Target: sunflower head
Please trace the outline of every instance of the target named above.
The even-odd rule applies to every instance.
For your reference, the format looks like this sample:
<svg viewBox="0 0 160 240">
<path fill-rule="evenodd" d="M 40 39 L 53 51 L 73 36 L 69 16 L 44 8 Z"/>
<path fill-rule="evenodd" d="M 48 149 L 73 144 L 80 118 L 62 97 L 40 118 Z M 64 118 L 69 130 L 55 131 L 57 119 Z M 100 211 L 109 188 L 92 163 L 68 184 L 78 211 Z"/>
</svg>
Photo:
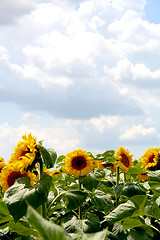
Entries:
<svg viewBox="0 0 160 240">
<path fill-rule="evenodd" d="M 49 174 L 51 176 L 58 174 L 62 174 L 62 172 L 61 172 L 57 169 L 55 169 L 51 171 L 48 171 L 50 170 L 45 167 L 44 170 L 44 174 Z"/>
<path fill-rule="evenodd" d="M 58 170 L 59 169 L 55 169 L 51 171 L 50 171 L 49 175 L 52 176 L 57 174 L 61 174 L 63 173 Z"/>
<path fill-rule="evenodd" d="M 114 174 L 116 171 L 116 165 L 112 163 L 103 163 L 103 161 L 97 161 L 99 162 L 98 167 L 98 169 L 103 169 L 107 168 L 111 169 L 111 174 Z"/>
<path fill-rule="evenodd" d="M 34 161 L 36 157 L 36 154 L 38 145 L 36 142 L 35 137 L 32 137 L 31 133 L 30 132 L 28 136 L 24 135 L 22 137 L 23 141 L 19 141 L 17 145 L 13 150 L 14 150 L 14 152 L 11 156 L 9 162 L 10 163 L 14 163 L 14 164 L 16 171 L 19 171 L 19 169 L 21 173 L 24 173 L 26 169 L 30 166 L 31 166 Z"/>
<path fill-rule="evenodd" d="M 0 172 L 1 174 L 1 170 L 5 167 L 6 164 L 5 161 L 1 156 L 0 158 Z"/>
<path fill-rule="evenodd" d="M 149 179 L 149 177 L 146 173 L 142 173 L 137 175 L 137 179 L 141 181 L 144 181 Z"/>
<path fill-rule="evenodd" d="M 132 160 L 133 154 L 130 154 L 128 149 L 127 151 L 124 147 L 122 147 L 120 146 L 118 150 L 117 148 L 115 151 L 115 156 L 114 154 L 116 161 L 116 167 L 120 167 L 120 168 L 123 172 L 127 172 L 130 167 L 133 167 L 133 163 Z"/>
<path fill-rule="evenodd" d="M 2 192 L 4 192 L 10 187 L 13 185 L 16 179 L 24 177 L 29 177 L 30 179 L 30 184 L 33 186 L 37 180 L 38 180 L 36 175 L 35 174 L 30 172 L 31 171 L 25 172 L 23 174 L 19 171 L 16 171 L 13 164 L 7 164 L 2 170 L 0 176 L 1 188 L 2 186 Z"/>
<path fill-rule="evenodd" d="M 66 174 L 67 174 L 77 177 L 86 175 L 92 171 L 95 166 L 94 161 L 94 160 L 89 153 L 88 154 L 85 150 L 79 149 L 71 152 L 66 155 L 64 161 L 65 159 L 65 163 L 63 167 L 63 168 Z"/>
<path fill-rule="evenodd" d="M 154 168 L 156 168 L 156 166 L 158 166 L 160 162 L 159 160 L 159 156 L 160 148 L 157 147 L 153 148 L 152 147 L 148 149 L 139 160 L 140 161 L 143 163 L 142 168 L 146 170 L 148 169 L 149 170 L 158 170 Z"/>
</svg>

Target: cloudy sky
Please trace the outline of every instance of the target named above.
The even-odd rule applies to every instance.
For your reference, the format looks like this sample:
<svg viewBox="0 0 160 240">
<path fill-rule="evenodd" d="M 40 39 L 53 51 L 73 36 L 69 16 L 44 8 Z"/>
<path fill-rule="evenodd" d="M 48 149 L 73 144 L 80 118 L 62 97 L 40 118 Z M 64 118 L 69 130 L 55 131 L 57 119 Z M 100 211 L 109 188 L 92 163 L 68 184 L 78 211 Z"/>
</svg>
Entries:
<svg viewBox="0 0 160 240">
<path fill-rule="evenodd" d="M 30 132 L 37 137 L 37 140 L 43 140 L 44 147 L 52 147 L 60 155 L 79 148 L 85 149 L 95 154 L 123 146 L 138 158 L 150 147 L 160 146 L 160 18 L 159 14 L 160 4 L 159 0 L 45 0 L 6 0 L 0 2 L 0 125 L 0 155 L 7 161 L 22 135 Z"/>
</svg>

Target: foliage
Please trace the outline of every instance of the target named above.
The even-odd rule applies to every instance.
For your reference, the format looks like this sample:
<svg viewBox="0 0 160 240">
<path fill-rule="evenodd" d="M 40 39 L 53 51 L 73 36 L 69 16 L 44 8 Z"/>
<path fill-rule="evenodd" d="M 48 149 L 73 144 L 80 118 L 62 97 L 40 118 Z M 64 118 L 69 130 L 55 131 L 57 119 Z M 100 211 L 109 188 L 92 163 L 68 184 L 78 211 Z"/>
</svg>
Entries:
<svg viewBox="0 0 160 240">
<path fill-rule="evenodd" d="M 32 240 L 37 240 L 41 239 L 48 240 L 52 239 L 59 240 L 110 240 L 114 239 L 135 240 L 142 240 L 159 239 L 160 235 L 160 169 L 152 171 L 149 168 L 146 172 L 142 167 L 142 163 L 138 161 L 133 162 L 134 166 L 129 168 L 127 173 L 118 168 L 116 173 L 111 172 L 111 166 L 117 162 L 114 156 L 114 150 L 110 150 L 94 156 L 90 153 L 93 159 L 97 164 L 93 170 L 87 175 L 76 178 L 63 172 L 65 161 L 65 154 L 58 157 L 53 149 L 43 147 L 41 141 L 37 151 L 36 164 L 39 164 L 39 180 L 32 186 L 28 177 L 18 178 L 8 190 L 0 195 L 0 239 Z M 44 174 L 43 170 L 44 166 L 48 168 L 55 167 L 59 170 L 59 174 Z M 150 178 L 146 181 L 139 181 L 136 175 L 146 173 Z M 99 164 L 104 164 L 102 169 Z M 50 168 L 49 172 L 53 171 Z"/>
</svg>

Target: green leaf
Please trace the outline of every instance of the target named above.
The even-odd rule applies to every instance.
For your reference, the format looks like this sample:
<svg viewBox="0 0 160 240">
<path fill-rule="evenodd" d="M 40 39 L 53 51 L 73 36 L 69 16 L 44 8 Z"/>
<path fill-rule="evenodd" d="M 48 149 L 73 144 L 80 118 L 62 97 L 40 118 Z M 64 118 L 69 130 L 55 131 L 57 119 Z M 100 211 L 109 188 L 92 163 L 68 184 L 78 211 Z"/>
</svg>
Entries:
<svg viewBox="0 0 160 240">
<path fill-rule="evenodd" d="M 129 200 L 125 203 L 121 204 L 117 207 L 111 212 L 106 216 L 105 217 L 105 222 L 106 220 L 109 224 L 113 224 L 117 222 L 121 221 L 126 218 L 133 215 L 133 214 L 137 208 L 136 207 L 134 203 L 130 200 Z"/>
<path fill-rule="evenodd" d="M 60 168 L 64 163 L 64 161 L 65 155 L 62 155 L 58 157 L 56 161 L 56 168 Z"/>
<path fill-rule="evenodd" d="M 149 176 L 149 181 L 148 182 L 150 186 L 151 189 L 157 189 L 155 188 L 159 189 L 160 187 L 160 170 L 156 170 L 158 171 L 147 171 L 147 175 Z"/>
<path fill-rule="evenodd" d="M 123 186 L 121 194 L 128 197 L 131 197 L 135 195 L 144 195 L 146 194 L 146 190 L 141 184 L 135 183 L 128 183 L 124 186 Z"/>
<path fill-rule="evenodd" d="M 159 193 L 160 183 L 160 182 L 156 181 L 148 181 L 148 183 L 151 189 L 153 190 L 156 189 Z"/>
<path fill-rule="evenodd" d="M 150 177 L 150 181 L 155 181 L 160 183 L 160 170 L 156 170 L 158 171 L 147 171 L 147 175 Z"/>
<path fill-rule="evenodd" d="M 9 212 L 6 204 L 4 203 L 6 202 L 0 202 L 0 224 L 3 224 L 13 219 Z"/>
<path fill-rule="evenodd" d="M 87 233 L 91 233 L 95 232 L 100 231 L 100 221 L 96 214 L 90 213 L 89 214 L 88 212 L 87 219 L 80 220 L 75 217 L 75 216 L 70 220 L 63 224 L 64 228 L 68 231 L 67 232 L 71 233 L 75 233 L 81 231 Z"/>
<path fill-rule="evenodd" d="M 47 168 L 51 168 L 54 167 L 55 162 L 57 158 L 57 155 L 55 151 L 51 148 L 46 149 L 43 145 L 39 144 L 39 151 L 43 159 L 44 163 Z"/>
<path fill-rule="evenodd" d="M 98 186 L 99 182 L 96 178 L 97 177 L 93 174 L 89 174 L 91 175 L 88 175 L 84 177 L 81 178 L 82 183 L 83 183 L 86 188 L 87 189 L 91 191 L 93 190 L 91 189 L 94 189 Z"/>
<path fill-rule="evenodd" d="M 48 194 L 52 177 L 47 174 L 43 175 L 43 176 L 35 187 L 30 186 L 30 180 L 28 177 L 22 178 L 17 179 L 14 184 L 13 186 L 12 186 L 5 192 L 4 197 L 4 202 L 6 203 L 10 213 L 14 218 L 16 222 L 18 220 L 25 215 L 27 210 L 26 201 L 28 201 L 32 206 L 36 208 L 42 204 L 43 203 L 47 201 Z"/>
<path fill-rule="evenodd" d="M 49 166 L 52 167 L 53 167 L 55 163 L 57 158 L 57 154 L 54 150 L 53 148 L 48 148 L 47 151 L 49 152 L 51 160 L 51 165 L 53 166 Z M 49 167 L 48 167 L 48 168 L 49 168 Z"/>
<path fill-rule="evenodd" d="M 113 196 L 115 196 L 115 192 L 114 191 L 111 187 L 107 187 L 106 185 L 102 184 L 98 187 L 98 190 L 102 191 L 107 194 L 109 194 Z"/>
<path fill-rule="evenodd" d="M 123 222 L 123 229 L 130 229 L 136 227 L 142 226 L 145 225 L 144 221 L 138 217 L 127 217 L 129 218 L 125 218 Z"/>
<path fill-rule="evenodd" d="M 34 228 L 38 231 L 43 240 L 49 240 L 53 239 L 58 240 L 64 240 L 68 239 L 67 236 L 66 236 L 63 228 L 57 225 L 46 220 L 34 209 L 29 205 L 27 211 L 27 218 L 29 222 L 32 226 Z"/>
<path fill-rule="evenodd" d="M 108 163 L 115 163 L 115 160 L 114 155 L 115 151 L 113 150 L 109 150 L 101 154 L 97 154 L 96 157 L 92 156 L 97 160 L 102 160 L 105 161 L 103 162 L 107 164 Z"/>
<path fill-rule="evenodd" d="M 108 194 L 104 193 L 104 192 L 99 190 L 95 190 L 95 192 L 94 196 L 91 197 L 91 202 L 94 206 L 94 207 L 99 209 L 97 210 L 100 210 L 105 209 L 103 210 L 107 211 L 112 207 L 111 196 Z"/>
<path fill-rule="evenodd" d="M 127 173 L 134 174 L 138 174 L 145 173 L 145 172 L 142 167 L 143 163 L 142 162 L 138 162 L 134 167 L 130 167 Z"/>
<path fill-rule="evenodd" d="M 91 173 L 91 176 L 95 177 L 97 180 L 104 180 L 105 176 L 105 171 L 102 169 L 95 169 L 93 173 Z"/>
<path fill-rule="evenodd" d="M 109 157 L 114 156 L 115 151 L 113 150 L 109 150 L 105 151 L 102 155 L 106 156 L 104 157 Z"/>
<path fill-rule="evenodd" d="M 98 233 L 86 234 L 86 235 L 84 234 L 82 238 L 82 240 L 118 240 L 119 238 L 117 236 L 106 229 L 105 230 L 97 232 Z"/>
<path fill-rule="evenodd" d="M 143 240 L 152 240 L 152 238 L 148 237 L 146 231 L 145 227 L 141 226 L 143 227 L 138 227 L 134 229 L 131 229 L 129 232 L 129 236 L 128 234 L 127 240 L 140 240 L 138 239 Z"/>
<path fill-rule="evenodd" d="M 158 219 L 160 219 L 160 210 L 158 205 L 155 201 L 151 200 L 148 199 L 146 202 L 144 209 L 145 214 L 151 217 Z"/>
<path fill-rule="evenodd" d="M 87 214 L 87 218 L 86 222 L 85 222 L 88 227 L 87 226 L 87 231 L 85 232 L 91 233 L 100 231 L 100 221 L 96 214 L 90 213 Z"/>
<path fill-rule="evenodd" d="M 142 215 L 144 215 L 144 207 L 147 199 L 147 195 L 136 195 L 132 197 L 131 198 L 130 200 L 135 204 L 136 208 L 136 209 L 133 214 L 132 216 L 134 217 Z"/>
<path fill-rule="evenodd" d="M 73 210 L 78 208 L 79 207 L 84 203 L 86 198 L 87 198 L 88 194 L 87 192 L 78 190 L 70 190 L 66 192 L 66 205 L 69 210 Z"/>
<path fill-rule="evenodd" d="M 32 228 L 31 227 L 25 220 L 19 220 L 18 222 L 12 221 L 10 221 L 9 226 L 10 232 L 15 232 L 20 235 L 28 236 L 32 235 L 36 236 L 38 235 L 37 231 L 36 231 Z"/>
</svg>

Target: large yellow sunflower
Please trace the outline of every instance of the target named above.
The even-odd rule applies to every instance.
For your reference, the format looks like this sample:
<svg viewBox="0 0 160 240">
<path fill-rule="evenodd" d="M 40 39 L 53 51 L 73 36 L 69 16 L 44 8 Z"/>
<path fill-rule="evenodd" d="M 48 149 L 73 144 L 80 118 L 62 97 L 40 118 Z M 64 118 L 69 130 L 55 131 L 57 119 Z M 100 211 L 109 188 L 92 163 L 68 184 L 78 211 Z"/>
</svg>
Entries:
<svg viewBox="0 0 160 240">
<path fill-rule="evenodd" d="M 123 172 L 127 172 L 130 167 L 133 167 L 133 163 L 132 160 L 133 154 L 130 154 L 128 149 L 127 151 L 124 147 L 122 147 L 120 146 L 118 150 L 117 148 L 115 151 L 115 156 L 114 154 L 116 161 L 116 167 L 120 167 L 120 168 Z"/>
<path fill-rule="evenodd" d="M 139 161 L 141 161 L 143 163 L 142 168 L 146 170 L 151 168 L 157 166 L 159 160 L 159 156 L 160 148 L 156 147 L 154 148 L 150 147 L 146 152 L 145 151 L 142 157 L 140 157 Z"/>
<path fill-rule="evenodd" d="M 88 154 L 85 150 L 79 149 L 77 150 L 75 150 L 69 153 L 65 156 L 65 163 L 63 168 L 64 168 L 65 173 L 76 177 L 77 179 L 79 176 L 83 176 L 86 175 L 92 171 L 95 166 L 94 161 L 94 160 L 89 153 Z"/>
<path fill-rule="evenodd" d="M 5 161 L 1 156 L 0 159 L 0 173 L 3 168 L 3 166 L 4 168 L 6 164 Z"/>
<path fill-rule="evenodd" d="M 15 151 L 11 156 L 9 162 L 10 163 L 14 163 L 14 166 L 16 171 L 20 171 L 21 173 L 25 173 L 24 172 L 33 162 L 35 160 L 38 143 L 37 145 L 36 141 L 34 136 L 33 138 L 30 132 L 28 136 L 28 137 L 25 135 L 22 136 L 23 140 L 24 141 L 19 141 L 17 145 L 13 150 Z"/>
<path fill-rule="evenodd" d="M 30 183 L 33 187 L 35 183 L 38 180 L 36 175 L 33 173 L 29 171 L 28 172 L 24 172 L 23 175 L 20 171 L 16 171 L 14 168 L 14 165 L 12 164 L 7 164 L 2 170 L 0 176 L 0 181 L 2 189 L 2 192 L 4 192 L 10 187 L 14 184 L 15 180 L 21 177 L 21 178 L 24 177 L 29 177 L 30 179 Z"/>
</svg>

